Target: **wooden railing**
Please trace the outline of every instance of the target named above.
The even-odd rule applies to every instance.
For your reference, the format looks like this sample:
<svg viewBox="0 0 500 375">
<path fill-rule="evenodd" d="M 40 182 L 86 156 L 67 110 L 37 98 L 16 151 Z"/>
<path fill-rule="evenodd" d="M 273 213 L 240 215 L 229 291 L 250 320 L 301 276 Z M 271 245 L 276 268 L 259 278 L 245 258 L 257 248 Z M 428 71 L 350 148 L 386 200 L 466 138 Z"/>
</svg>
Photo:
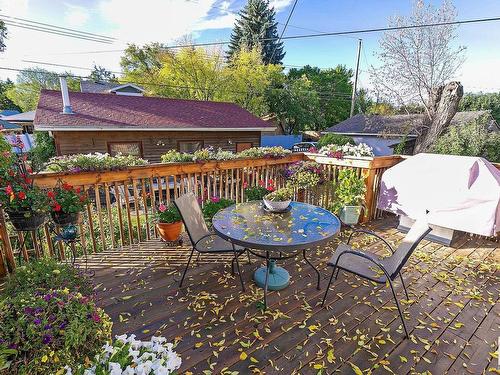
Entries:
<svg viewBox="0 0 500 375">
<path fill-rule="evenodd" d="M 139 243 L 156 238 L 154 218 L 158 204 L 162 202 L 168 204 L 177 197 L 189 191 L 194 192 L 197 197 L 204 199 L 215 196 L 234 200 L 240 203 L 244 198 L 244 183 L 255 185 L 261 180 L 266 181 L 273 180 L 277 187 L 283 187 L 285 182 L 282 172 L 289 164 L 302 160 L 314 160 L 321 164 L 325 171 L 327 179 L 327 183 L 304 192 L 302 200 L 329 208 L 333 201 L 333 188 L 332 181 L 336 181 L 339 169 L 354 168 L 359 174 L 364 176 L 367 188 L 366 199 L 366 208 L 363 221 L 367 221 L 380 215 L 375 208 L 381 174 L 389 167 L 401 161 L 400 157 L 388 157 L 353 159 L 348 158 L 340 160 L 312 154 L 293 154 L 282 159 L 246 159 L 215 162 L 195 163 L 156 164 L 140 167 L 132 167 L 125 170 L 97 172 L 61 173 L 45 173 L 36 176 L 35 183 L 42 188 L 50 188 L 63 181 L 88 192 L 91 200 L 82 216 L 79 226 L 79 241 L 74 249 L 78 255 L 98 252 L 107 249 Z M 2 243 L 0 274 L 13 270 L 16 265 L 16 257 L 28 261 L 33 254 L 44 254 L 63 259 L 67 258 L 69 249 L 53 239 L 58 231 L 47 222 L 37 236 L 30 232 L 26 247 L 22 249 L 17 249 L 23 238 L 21 234 L 9 231 L 3 213 L 0 211 L 0 236 Z"/>
</svg>

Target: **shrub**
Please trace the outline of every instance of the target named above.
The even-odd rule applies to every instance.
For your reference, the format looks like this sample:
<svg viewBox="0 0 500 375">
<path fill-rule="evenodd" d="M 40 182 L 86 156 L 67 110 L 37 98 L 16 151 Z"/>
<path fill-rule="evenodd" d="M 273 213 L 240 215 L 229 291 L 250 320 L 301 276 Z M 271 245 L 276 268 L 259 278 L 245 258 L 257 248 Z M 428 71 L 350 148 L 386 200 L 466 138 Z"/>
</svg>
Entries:
<svg viewBox="0 0 500 375">
<path fill-rule="evenodd" d="M 166 343 L 166 338 L 153 336 L 150 341 L 140 341 L 135 339 L 135 335 L 125 336 L 127 335 L 117 336 L 115 340 L 111 345 L 107 344 L 103 347 L 102 352 L 96 356 L 94 362 L 90 367 L 80 366 L 73 371 L 71 369 L 67 369 L 66 375 L 120 374 L 125 373 L 131 375 L 135 374 L 148 375 L 158 374 L 167 375 L 173 374 L 181 365 L 181 359 L 173 349 L 173 344 Z"/>
<path fill-rule="evenodd" d="M 355 144 L 354 139 L 351 137 L 338 134 L 330 133 L 324 135 L 319 139 L 318 143 L 318 147 L 321 148 L 332 144 L 335 145 L 342 146 L 349 143 L 351 144 Z"/>
<path fill-rule="evenodd" d="M 284 148 L 280 146 L 275 146 L 273 147 L 256 147 L 250 148 L 241 152 L 236 155 L 241 158 L 281 158 L 291 154 L 291 151 Z"/>
<path fill-rule="evenodd" d="M 12 148 L 12 147 L 5 137 L 2 135 L 0 135 L 0 153 L 7 152 L 11 152 Z"/>
<path fill-rule="evenodd" d="M 194 160 L 193 155 L 191 154 L 185 153 L 181 153 L 178 151 L 173 149 L 166 152 L 166 153 L 161 156 L 161 162 L 164 163 L 187 162 L 193 162 Z"/>
<path fill-rule="evenodd" d="M 217 212 L 234 204 L 235 204 L 235 201 L 227 199 L 215 197 L 213 197 L 205 202 L 204 203 L 202 209 L 203 214 L 206 221 L 210 224 L 213 218 Z"/>
<path fill-rule="evenodd" d="M 490 133 L 487 128 L 488 121 L 488 117 L 484 116 L 461 126 L 451 126 L 445 134 L 438 138 L 431 151 L 441 154 L 446 154 L 468 156 L 480 156 L 485 158 L 492 162 L 500 162 L 500 135 L 497 133 Z"/>
<path fill-rule="evenodd" d="M 78 154 L 51 158 L 47 167 L 48 171 L 58 172 L 67 171 L 73 172 L 88 171 L 121 170 L 129 167 L 146 165 L 149 163 L 145 160 L 131 155 L 121 155 L 111 156 L 106 153 L 93 153 L 88 154 Z"/>
<path fill-rule="evenodd" d="M 18 295 L 26 292 L 33 293 L 40 291 L 52 289 L 68 289 L 72 291 L 79 292 L 83 295 L 88 296 L 93 295 L 93 286 L 89 279 L 83 276 L 74 268 L 66 264 L 62 264 L 51 258 L 32 261 L 23 266 L 17 268 L 15 273 L 9 278 L 5 288 L 5 295 Z"/>
<path fill-rule="evenodd" d="M 33 374 L 53 374 L 66 365 L 73 366 L 84 362 L 85 358 L 94 356 L 100 347 L 110 338 L 111 330 L 111 323 L 108 316 L 95 303 L 91 297 L 70 291 L 66 288 L 62 290 L 49 290 L 32 293 L 26 292 L 7 297 L 0 302 L 0 325 L 2 334 L 0 348 L 0 353 L 3 353 L 1 360 L 10 373 Z"/>
<path fill-rule="evenodd" d="M 346 206 L 359 206 L 364 200 L 366 189 L 363 177 L 358 177 L 357 172 L 352 169 L 345 169 L 340 171 L 339 170 L 338 181 L 334 186 L 335 191 L 334 194 L 334 198 L 335 202 L 332 207 L 332 212 L 339 213 L 342 208 Z"/>
<path fill-rule="evenodd" d="M 287 201 L 293 199 L 293 189 L 290 187 L 286 187 L 279 189 L 265 196 L 266 200 L 277 202 Z"/>
<path fill-rule="evenodd" d="M 267 184 L 267 186 L 263 180 L 259 181 L 259 185 L 257 186 L 249 187 L 245 181 L 243 185 L 244 189 L 244 194 L 247 200 L 248 201 L 252 201 L 261 200 L 267 195 L 275 190 L 274 184 L 273 180 L 270 179 Z"/>
<path fill-rule="evenodd" d="M 373 149 L 365 143 L 361 143 L 357 145 L 354 145 L 349 143 L 342 146 L 332 144 L 322 147 L 319 151 L 319 153 L 327 156 L 332 157 L 340 158 L 344 156 L 361 157 L 374 157 Z"/>
</svg>

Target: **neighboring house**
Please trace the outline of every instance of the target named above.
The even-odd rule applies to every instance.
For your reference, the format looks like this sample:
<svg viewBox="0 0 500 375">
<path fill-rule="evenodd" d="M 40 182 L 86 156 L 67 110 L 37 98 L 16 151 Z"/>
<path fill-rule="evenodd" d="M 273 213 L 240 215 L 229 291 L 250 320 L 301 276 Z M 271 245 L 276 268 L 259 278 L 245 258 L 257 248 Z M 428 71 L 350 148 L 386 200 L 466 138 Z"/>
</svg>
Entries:
<svg viewBox="0 0 500 375">
<path fill-rule="evenodd" d="M 42 90 L 39 101 L 34 122 L 35 130 L 50 131 L 54 138 L 58 155 L 95 152 L 108 152 L 113 155 L 119 153 L 136 155 L 153 162 L 159 162 L 162 154 L 171 149 L 176 149 L 182 152 L 193 152 L 204 147 L 210 146 L 232 151 L 240 151 L 255 146 L 259 146 L 262 133 L 274 132 L 275 127 L 235 104 L 223 102 L 202 101 L 138 96 L 102 94 L 75 92 L 65 92 L 64 106 L 61 91 Z M 63 113 L 63 108 L 70 109 L 72 113 Z"/>
<path fill-rule="evenodd" d="M 1 110 L 0 113 L 0 118 L 3 118 L 4 116 L 8 116 L 20 113 L 18 110 L 13 110 L 7 109 L 5 110 Z"/>
<path fill-rule="evenodd" d="M 356 143 L 365 143 L 372 147 L 376 156 L 393 155 L 394 147 L 405 140 L 405 149 L 412 150 L 417 134 L 415 129 L 422 125 L 423 114 L 398 115 L 370 115 L 358 114 L 331 127 L 325 130 L 324 133 L 332 133 L 344 135 L 352 137 Z M 500 131 L 500 127 L 491 115 L 489 111 L 471 111 L 467 112 L 457 112 L 451 122 L 449 126 L 459 126 L 487 115 L 489 119 L 488 129 L 491 131 Z"/>
<path fill-rule="evenodd" d="M 34 129 L 33 124 L 34 119 L 35 115 L 35 111 L 29 111 L 27 112 L 19 113 L 6 116 L 2 116 L 2 119 L 18 125 L 22 127 L 22 132 L 26 134 L 33 134 Z"/>
<path fill-rule="evenodd" d="M 80 91 L 87 93 L 101 93 L 132 96 L 142 96 L 145 90 L 141 87 L 134 84 L 129 83 L 119 84 L 121 83 L 103 82 L 97 82 L 86 80 L 81 80 L 80 83 Z"/>
</svg>

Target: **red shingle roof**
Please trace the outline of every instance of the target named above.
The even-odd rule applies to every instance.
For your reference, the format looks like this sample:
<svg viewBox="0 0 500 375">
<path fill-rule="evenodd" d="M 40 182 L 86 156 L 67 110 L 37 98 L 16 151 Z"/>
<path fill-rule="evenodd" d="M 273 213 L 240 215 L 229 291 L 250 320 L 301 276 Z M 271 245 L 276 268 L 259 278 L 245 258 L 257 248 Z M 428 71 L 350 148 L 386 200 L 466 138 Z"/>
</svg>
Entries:
<svg viewBox="0 0 500 375">
<path fill-rule="evenodd" d="M 137 130 L 146 129 L 171 130 L 235 129 L 248 130 L 264 128 L 272 131 L 274 127 L 237 105 L 232 103 L 134 96 L 72 92 L 68 93 L 74 114 L 62 114 L 62 97 L 60 91 L 42 90 L 35 116 L 34 125 L 37 130 L 114 130 L 121 129 L 128 130 L 132 129 Z"/>
</svg>

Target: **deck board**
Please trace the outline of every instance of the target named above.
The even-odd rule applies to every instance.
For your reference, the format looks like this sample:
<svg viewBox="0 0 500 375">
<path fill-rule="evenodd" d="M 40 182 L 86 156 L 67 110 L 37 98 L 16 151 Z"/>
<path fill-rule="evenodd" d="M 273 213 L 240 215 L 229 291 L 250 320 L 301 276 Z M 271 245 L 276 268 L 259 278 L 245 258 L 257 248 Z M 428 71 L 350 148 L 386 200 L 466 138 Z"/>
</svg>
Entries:
<svg viewBox="0 0 500 375">
<path fill-rule="evenodd" d="M 253 256 L 251 265 L 241 256 L 246 292 L 242 292 L 238 279 L 230 273 L 230 257 L 203 256 L 190 268 L 183 289 L 177 286 L 190 250 L 187 246 L 169 247 L 156 240 L 106 251 L 89 257 L 88 267 L 94 271 L 99 303 L 113 319 L 113 334 L 134 333 L 141 339 L 160 334 L 177 345 L 176 349 L 183 359 L 182 373 L 281 373 L 351 373 L 354 366 L 377 373 L 392 371 L 398 374 L 428 371 L 432 373 L 481 373 L 497 365 L 492 356 L 500 330 L 499 290 L 500 286 L 500 251 L 498 243 L 475 237 L 462 236 L 453 248 L 423 241 L 411 259 L 403 274 L 410 293 L 410 300 L 404 303 L 406 322 L 413 336 L 409 341 L 405 339 L 390 289 L 342 272 L 332 286 L 324 309 L 320 304 L 330 272 L 326 264 L 337 243 L 346 237 L 344 233 L 328 246 L 309 252 L 309 258 L 320 269 L 322 290 L 315 290 L 315 273 L 300 257 L 282 262 L 292 276 L 290 286 L 279 292 L 271 292 L 268 297 L 269 310 L 263 313 L 257 306 L 263 294 L 251 281 L 252 273 L 263 262 Z M 395 245 L 402 238 L 391 217 L 371 222 L 369 227 Z M 381 254 L 386 250 L 381 242 L 360 238 L 353 242 Z M 400 300 L 405 298 L 398 279 L 395 285 Z"/>
</svg>

